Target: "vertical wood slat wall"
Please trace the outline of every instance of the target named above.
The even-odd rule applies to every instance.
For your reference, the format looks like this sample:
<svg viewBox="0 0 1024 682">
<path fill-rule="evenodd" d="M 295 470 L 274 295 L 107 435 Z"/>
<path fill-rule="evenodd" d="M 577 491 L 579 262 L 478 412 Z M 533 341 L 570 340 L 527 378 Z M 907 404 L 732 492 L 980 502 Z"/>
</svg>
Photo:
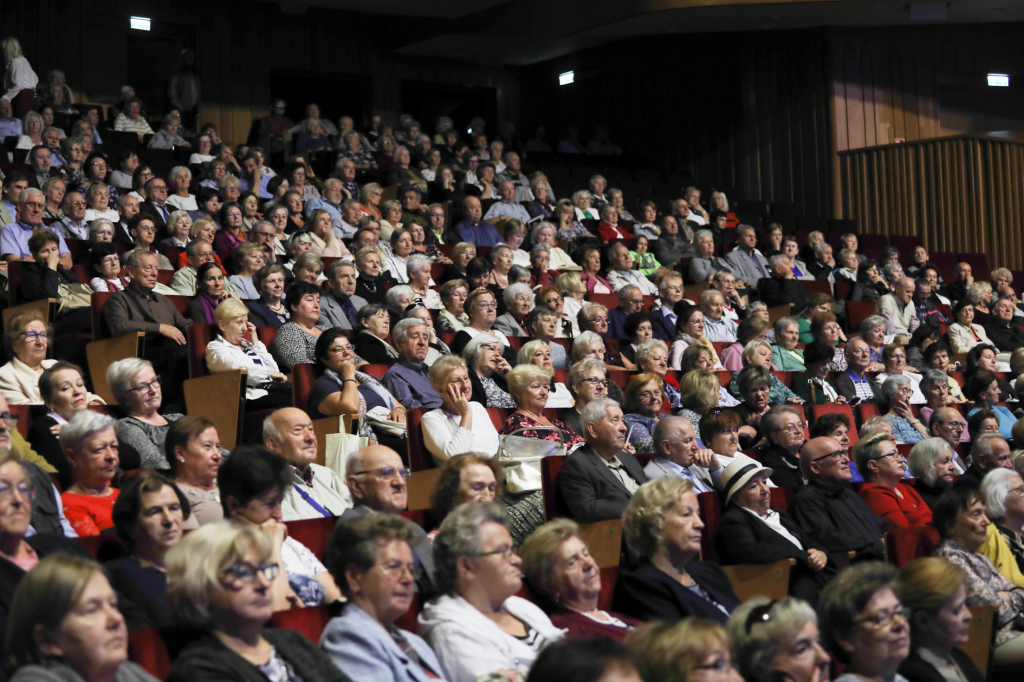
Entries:
<svg viewBox="0 0 1024 682">
<path fill-rule="evenodd" d="M 918 235 L 928 250 L 957 253 L 986 253 L 990 267 L 1005 266 L 1015 270 L 1024 268 L 1024 144 L 977 135 L 921 141 L 917 143 L 848 151 L 840 154 L 843 214 L 859 221 L 861 231 L 893 235 Z"/>
</svg>

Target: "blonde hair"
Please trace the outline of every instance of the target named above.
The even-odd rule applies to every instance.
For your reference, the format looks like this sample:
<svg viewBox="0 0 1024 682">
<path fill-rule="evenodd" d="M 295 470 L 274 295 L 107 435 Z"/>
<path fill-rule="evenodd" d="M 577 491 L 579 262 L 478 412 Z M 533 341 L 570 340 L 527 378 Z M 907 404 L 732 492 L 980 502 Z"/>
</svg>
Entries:
<svg viewBox="0 0 1024 682">
<path fill-rule="evenodd" d="M 196 628 L 206 628 L 211 622 L 210 602 L 214 593 L 223 590 L 220 577 L 227 569 L 244 560 L 250 549 L 259 553 L 258 561 L 263 562 L 270 558 L 272 550 L 269 540 L 258 527 L 250 525 L 223 520 L 207 524 L 188 534 L 167 553 L 166 560 L 168 601 L 181 619 Z"/>
<path fill-rule="evenodd" d="M 718 405 L 720 384 L 717 374 L 702 370 L 690 370 L 680 380 L 681 405 L 700 414 L 713 407 Z"/>
<path fill-rule="evenodd" d="M 687 682 L 697 667 L 703 665 L 708 656 L 716 647 L 728 652 L 729 642 L 727 632 L 716 623 L 706 620 L 688 618 L 672 624 L 661 622 L 650 623 L 639 628 L 625 639 L 624 644 L 633 652 L 641 679 L 647 682 Z"/>
<path fill-rule="evenodd" d="M 432 386 L 439 394 L 447 383 L 449 375 L 458 368 L 467 369 L 466 361 L 461 357 L 453 354 L 448 354 L 437 359 L 431 366 L 429 370 L 429 379 Z"/>
<path fill-rule="evenodd" d="M 239 317 L 247 317 L 249 312 L 248 308 L 240 300 L 230 297 L 223 300 L 216 308 L 214 312 L 215 319 L 219 323 L 226 323 Z"/>
<path fill-rule="evenodd" d="M 622 517 L 623 531 L 629 545 L 646 557 L 652 556 L 660 541 L 663 532 L 666 514 L 677 505 L 684 494 L 692 492 L 694 486 L 690 480 L 672 476 L 661 478 L 642 484 L 632 497 Z"/>
<path fill-rule="evenodd" d="M 895 590 L 902 604 L 914 613 L 921 611 L 931 614 L 937 613 L 950 599 L 954 597 L 959 589 L 966 586 L 967 578 L 965 571 L 941 557 L 927 557 L 917 559 L 903 566 L 899 571 Z M 910 617 L 911 628 L 914 629 L 914 618 Z"/>
<path fill-rule="evenodd" d="M 560 293 L 565 294 L 571 292 L 585 292 L 586 288 L 581 279 L 580 273 L 576 271 L 562 273 L 556 280 L 556 286 Z"/>
<path fill-rule="evenodd" d="M 557 554 L 564 542 L 573 537 L 578 537 L 578 525 L 570 519 L 558 518 L 544 524 L 532 532 L 521 545 L 519 552 L 522 562 L 522 573 L 538 587 L 550 592 L 550 582 L 551 574 L 557 562 Z"/>
<path fill-rule="evenodd" d="M 212 226 L 216 231 L 216 223 L 212 219 L 206 218 L 202 218 L 193 222 L 189 232 L 190 236 L 193 237 L 198 238 L 201 230 L 208 226 Z"/>
<path fill-rule="evenodd" d="M 544 341 L 537 339 L 525 343 L 518 352 L 517 359 L 519 365 L 532 364 L 532 357 L 535 352 L 542 347 L 546 347 L 550 352 L 551 348 L 551 345 Z"/>
<path fill-rule="evenodd" d="M 539 379 L 544 380 L 548 385 L 553 379 L 553 372 L 531 364 L 519 364 L 510 371 L 506 377 L 510 394 L 518 403 L 520 395 L 535 381 Z"/>
</svg>

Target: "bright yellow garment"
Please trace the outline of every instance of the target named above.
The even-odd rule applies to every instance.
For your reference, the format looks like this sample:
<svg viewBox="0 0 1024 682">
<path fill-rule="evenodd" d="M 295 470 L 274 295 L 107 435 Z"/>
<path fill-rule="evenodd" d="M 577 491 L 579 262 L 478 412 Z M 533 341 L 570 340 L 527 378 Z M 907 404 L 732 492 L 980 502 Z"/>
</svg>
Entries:
<svg viewBox="0 0 1024 682">
<path fill-rule="evenodd" d="M 999 572 L 1017 587 L 1024 587 L 1024 576 L 1019 569 L 1014 555 L 994 524 L 989 524 L 986 533 L 986 541 L 978 551 L 978 553 L 990 559 Z"/>
</svg>

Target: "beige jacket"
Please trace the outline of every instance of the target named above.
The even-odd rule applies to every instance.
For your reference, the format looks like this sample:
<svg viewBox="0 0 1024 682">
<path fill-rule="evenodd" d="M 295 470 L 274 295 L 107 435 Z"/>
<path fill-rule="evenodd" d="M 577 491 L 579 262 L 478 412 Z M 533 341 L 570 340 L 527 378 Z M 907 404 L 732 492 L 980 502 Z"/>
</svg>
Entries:
<svg viewBox="0 0 1024 682">
<path fill-rule="evenodd" d="M 4 397 L 9 405 L 23 405 L 44 404 L 38 385 L 40 375 L 16 358 L 11 361 L 0 368 L 0 392 Z M 94 403 L 105 404 L 101 397 L 88 392 L 87 401 L 88 405 Z M 55 364 L 58 360 L 48 359 L 41 362 L 45 370 Z"/>
</svg>

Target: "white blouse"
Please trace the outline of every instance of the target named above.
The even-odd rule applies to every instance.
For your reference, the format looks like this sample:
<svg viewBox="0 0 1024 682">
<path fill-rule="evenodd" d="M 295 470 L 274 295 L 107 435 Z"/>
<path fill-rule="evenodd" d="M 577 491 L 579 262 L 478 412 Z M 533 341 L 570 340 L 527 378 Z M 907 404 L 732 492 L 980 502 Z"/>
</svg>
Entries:
<svg viewBox="0 0 1024 682">
<path fill-rule="evenodd" d="M 478 402 L 471 402 L 473 429 L 469 430 L 460 427 L 461 417 L 438 408 L 424 414 L 422 421 L 422 430 L 425 447 L 439 465 L 454 456 L 465 454 L 472 454 L 486 458 L 492 458 L 497 454 L 500 441 L 500 437 L 492 422 L 485 406 Z"/>
</svg>

